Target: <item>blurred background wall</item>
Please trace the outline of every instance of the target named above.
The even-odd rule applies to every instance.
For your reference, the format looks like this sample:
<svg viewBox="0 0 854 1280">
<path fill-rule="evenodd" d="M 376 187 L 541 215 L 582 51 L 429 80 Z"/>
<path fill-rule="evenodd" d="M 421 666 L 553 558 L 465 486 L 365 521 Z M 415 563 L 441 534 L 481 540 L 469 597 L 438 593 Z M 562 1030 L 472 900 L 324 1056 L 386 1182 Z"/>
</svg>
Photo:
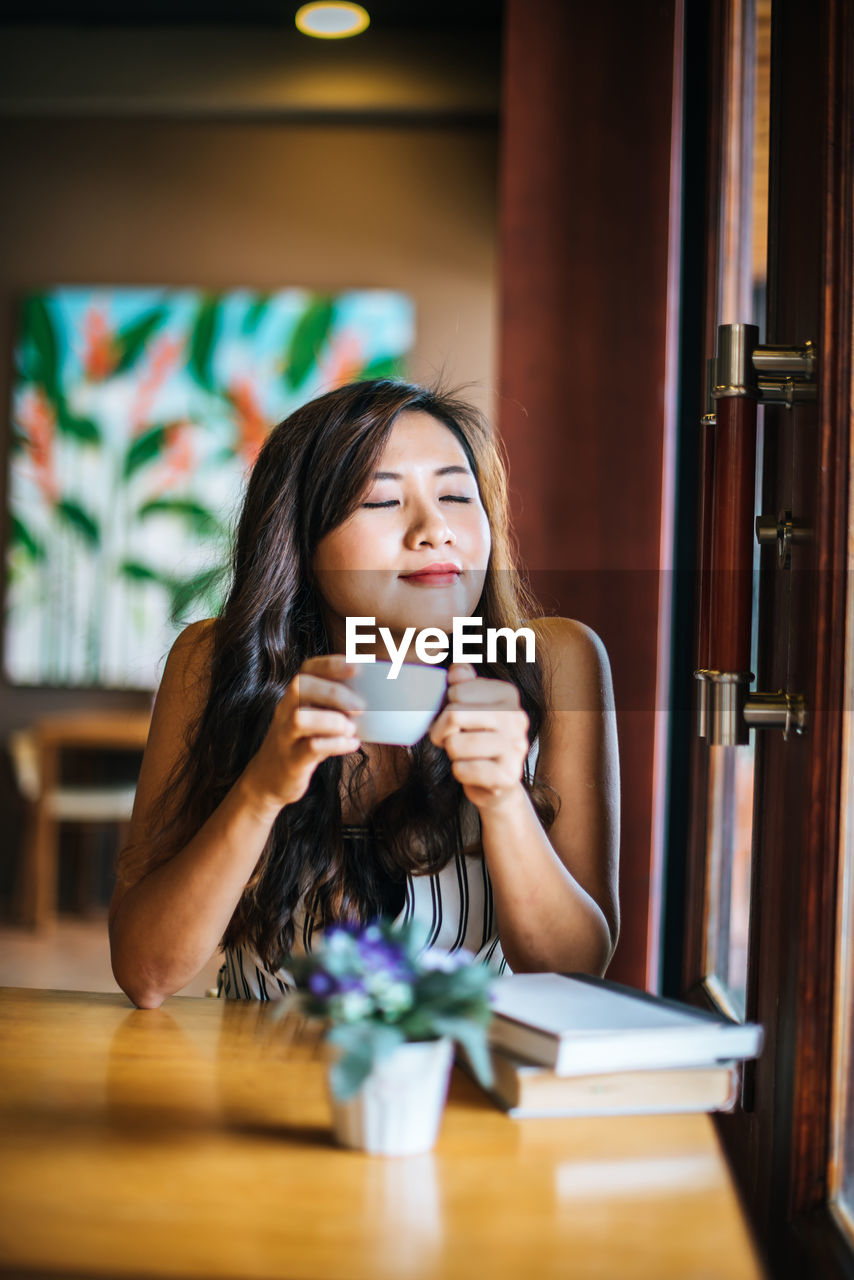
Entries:
<svg viewBox="0 0 854 1280">
<path fill-rule="evenodd" d="M 265 28 L 265 9 L 245 9 L 233 26 L 189 28 L 190 9 L 124 8 L 121 15 L 77 5 L 74 25 L 58 25 L 48 4 L 42 26 L 7 25 L 0 55 L 0 186 L 7 196 L 0 204 L 0 403 L 8 407 L 16 298 L 25 291 L 58 284 L 199 286 L 215 290 L 246 286 L 265 290 L 298 286 L 320 291 L 377 286 L 403 291 L 415 300 L 416 340 L 409 367 L 412 378 L 469 384 L 467 394 L 488 412 L 494 411 L 500 4 L 480 33 L 455 20 L 455 32 L 428 23 L 418 6 L 400 6 L 365 39 L 335 45 L 306 39 L 289 22 Z M 41 716 L 76 708 L 144 706 L 149 698 L 129 692 L 12 687 L 5 679 L 0 690 L 0 740 Z M 0 821 L 7 833 L 0 865 L 0 901 L 9 909 L 17 875 L 22 810 L 6 755 L 0 767 Z M 0 496 L 6 501 L 8 424 L 0 453 Z"/>
<path fill-rule="evenodd" d="M 291 27 L 294 8 L 269 0 L 211 1 L 202 12 L 184 0 L 125 3 L 118 13 L 102 0 L 81 0 L 71 20 L 58 0 L 11 0 L 0 45 L 1 202 L 0 207 L 0 403 L 8 404 L 13 303 L 20 290 L 59 283 L 338 288 L 385 286 L 411 293 L 417 310 L 412 376 L 470 383 L 469 396 L 494 415 L 509 450 L 512 497 L 520 544 L 548 612 L 578 617 L 599 631 L 611 655 L 617 699 L 622 775 L 621 889 L 623 932 L 611 976 L 656 985 L 663 864 L 670 648 L 669 599 L 674 465 L 673 336 L 678 299 L 680 102 L 673 64 L 680 6 L 673 0 L 628 7 L 616 0 L 375 0 L 370 31 L 353 41 L 312 43 Z M 0 736 L 42 714 L 76 705 L 139 705 L 144 695 L 17 688 L 0 685 Z M 0 869 L 0 894 L 8 900 L 17 858 L 14 791 L 7 766 L 0 782 L 0 817 L 8 832 Z"/>
</svg>

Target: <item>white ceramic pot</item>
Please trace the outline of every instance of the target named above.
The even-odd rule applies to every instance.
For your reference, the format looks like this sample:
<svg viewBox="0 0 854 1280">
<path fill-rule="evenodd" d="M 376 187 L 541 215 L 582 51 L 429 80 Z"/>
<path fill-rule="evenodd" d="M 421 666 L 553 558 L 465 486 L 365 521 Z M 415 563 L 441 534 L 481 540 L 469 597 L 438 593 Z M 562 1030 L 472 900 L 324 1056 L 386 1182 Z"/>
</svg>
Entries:
<svg viewBox="0 0 854 1280">
<path fill-rule="evenodd" d="M 374 1154 L 393 1155 L 411 1155 L 431 1150 L 436 1140 L 447 1092 L 454 1047 L 448 1038 L 430 1041 L 406 1043 L 377 1065 L 355 1097 L 342 1102 L 336 1099 L 329 1088 L 334 1134 L 340 1145 Z M 330 1045 L 329 1068 L 337 1053 Z"/>
</svg>

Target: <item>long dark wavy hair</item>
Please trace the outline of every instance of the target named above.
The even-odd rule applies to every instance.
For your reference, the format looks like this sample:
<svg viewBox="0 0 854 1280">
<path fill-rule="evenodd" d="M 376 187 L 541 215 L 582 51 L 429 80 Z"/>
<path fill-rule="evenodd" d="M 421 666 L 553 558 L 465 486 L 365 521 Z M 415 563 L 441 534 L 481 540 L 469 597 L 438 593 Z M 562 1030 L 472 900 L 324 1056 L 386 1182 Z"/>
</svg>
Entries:
<svg viewBox="0 0 854 1280">
<path fill-rule="evenodd" d="M 452 395 L 385 378 L 342 386 L 299 408 L 272 430 L 259 454 L 250 478 L 237 531 L 229 595 L 213 627 L 209 693 L 197 722 L 190 727 L 185 753 L 165 798 L 173 815 L 145 869 L 167 860 L 189 841 L 226 795 L 262 743 L 277 703 L 305 659 L 331 651 L 311 570 L 319 541 L 348 517 L 362 500 L 398 414 L 417 409 L 442 423 L 456 436 L 470 464 L 491 529 L 492 548 L 477 613 L 485 627 L 517 627 L 532 614 L 532 603 L 516 570 L 509 532 L 505 471 L 492 428 L 478 412 Z M 384 883 L 440 870 L 461 847 L 464 809 L 470 806 L 444 752 L 425 738 L 409 750 L 409 768 L 401 787 L 381 801 L 368 817 L 377 856 L 367 859 L 342 836 L 342 759 L 335 756 L 319 764 L 302 799 L 282 809 L 224 935 L 223 945 L 250 944 L 268 967 L 276 969 L 294 946 L 296 908 L 302 902 L 315 928 L 343 919 L 366 921 L 381 912 Z M 480 668 L 480 674 L 510 681 L 518 688 L 534 741 L 546 713 L 544 678 L 540 663 L 498 661 Z M 555 819 L 554 792 L 526 777 L 524 781 L 544 827 Z M 348 784 L 355 804 L 368 760 L 364 753 Z"/>
</svg>

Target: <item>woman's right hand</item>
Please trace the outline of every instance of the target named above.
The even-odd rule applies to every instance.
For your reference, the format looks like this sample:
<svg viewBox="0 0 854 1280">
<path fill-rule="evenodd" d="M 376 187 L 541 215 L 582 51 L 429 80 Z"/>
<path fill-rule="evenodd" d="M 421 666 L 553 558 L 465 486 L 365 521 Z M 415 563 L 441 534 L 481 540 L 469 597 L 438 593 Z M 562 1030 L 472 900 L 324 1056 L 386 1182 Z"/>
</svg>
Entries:
<svg viewBox="0 0 854 1280">
<path fill-rule="evenodd" d="M 356 673 L 356 667 L 339 654 L 311 658 L 305 661 L 277 704 L 266 736 L 244 773 L 244 781 L 250 785 L 253 795 L 264 804 L 278 809 L 297 801 L 304 795 L 317 765 L 328 757 L 355 752 L 360 745 L 353 716 L 365 709 L 364 700 L 342 681 Z"/>
</svg>

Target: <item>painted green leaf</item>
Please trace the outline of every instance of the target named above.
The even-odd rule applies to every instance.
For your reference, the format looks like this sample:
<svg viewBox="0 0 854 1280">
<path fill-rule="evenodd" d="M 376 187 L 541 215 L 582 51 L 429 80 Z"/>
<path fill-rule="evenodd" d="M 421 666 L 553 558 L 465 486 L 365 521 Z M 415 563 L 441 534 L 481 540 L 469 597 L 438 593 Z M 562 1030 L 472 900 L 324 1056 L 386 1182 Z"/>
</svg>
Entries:
<svg viewBox="0 0 854 1280">
<path fill-rule="evenodd" d="M 170 618 L 172 623 L 179 623 L 188 609 L 202 599 L 214 611 L 220 603 L 220 593 L 217 589 L 223 579 L 224 566 L 217 567 L 203 571 L 184 581 L 173 583 L 172 588 L 173 594 Z"/>
<path fill-rule="evenodd" d="M 268 308 L 270 299 L 268 294 L 258 295 L 248 308 L 243 318 L 242 327 L 244 333 L 251 334 L 256 332 Z"/>
<path fill-rule="evenodd" d="M 55 510 L 57 515 L 80 535 L 92 546 L 96 547 L 100 545 L 100 531 L 97 523 L 92 516 L 88 513 L 78 504 L 70 499 L 61 499 L 56 505 Z"/>
<path fill-rule="evenodd" d="M 58 431 L 82 444 L 96 446 L 101 445 L 101 434 L 97 425 L 92 419 L 78 416 L 71 413 L 64 398 L 59 396 L 56 403 L 57 426 Z"/>
<path fill-rule="evenodd" d="M 163 497 L 151 500 L 140 507 L 137 513 L 140 520 L 159 515 L 170 515 L 184 520 L 194 532 L 205 535 L 222 533 L 222 527 L 215 515 L 200 504 L 191 499 Z"/>
<path fill-rule="evenodd" d="M 9 538 L 11 547 L 18 548 L 24 551 L 32 561 L 45 561 L 46 553 L 43 544 L 39 541 L 17 516 L 10 514 L 10 531 Z"/>
<path fill-rule="evenodd" d="M 214 296 L 208 296 L 201 303 L 197 312 L 190 340 L 188 363 L 191 373 L 202 386 L 208 389 L 212 388 L 212 359 L 219 321 L 219 302 Z"/>
<path fill-rule="evenodd" d="M 317 295 L 307 307 L 300 318 L 292 335 L 286 358 L 285 379 L 289 388 L 294 391 L 300 387 L 317 361 L 320 353 L 327 340 L 334 316 L 334 301 L 329 295 Z"/>
<path fill-rule="evenodd" d="M 29 449 L 31 442 L 29 437 L 15 424 L 13 424 L 10 439 L 10 451 L 14 454 L 25 452 Z"/>
<path fill-rule="evenodd" d="M 38 355 L 31 343 L 25 343 L 24 334 L 15 350 L 14 369 L 18 383 L 40 383 L 40 363 Z"/>
<path fill-rule="evenodd" d="M 123 478 L 126 480 L 139 469 L 162 455 L 168 444 L 169 424 L 160 424 L 149 429 L 134 439 L 130 444 L 126 453 L 122 470 Z"/>
<path fill-rule="evenodd" d="M 147 565 L 136 561 L 124 561 L 119 568 L 119 575 L 138 583 L 153 583 L 172 590 L 174 584 L 172 579 Z"/>
<path fill-rule="evenodd" d="M 38 295 L 33 295 L 27 298 L 23 306 L 23 330 L 26 342 L 31 343 L 33 356 L 30 367 L 34 380 L 40 383 L 51 397 L 56 397 L 58 382 L 58 347 L 54 323 L 44 298 Z"/>
<path fill-rule="evenodd" d="M 163 323 L 168 313 L 166 307 L 159 307 L 149 312 L 119 331 L 114 338 L 119 355 L 114 373 L 120 373 L 132 366 L 141 354 L 150 338 Z"/>
<path fill-rule="evenodd" d="M 364 380 L 393 378 L 402 378 L 404 371 L 404 361 L 402 357 L 390 356 L 381 356 L 374 359 L 364 366 L 358 375 L 357 380 Z"/>
</svg>

